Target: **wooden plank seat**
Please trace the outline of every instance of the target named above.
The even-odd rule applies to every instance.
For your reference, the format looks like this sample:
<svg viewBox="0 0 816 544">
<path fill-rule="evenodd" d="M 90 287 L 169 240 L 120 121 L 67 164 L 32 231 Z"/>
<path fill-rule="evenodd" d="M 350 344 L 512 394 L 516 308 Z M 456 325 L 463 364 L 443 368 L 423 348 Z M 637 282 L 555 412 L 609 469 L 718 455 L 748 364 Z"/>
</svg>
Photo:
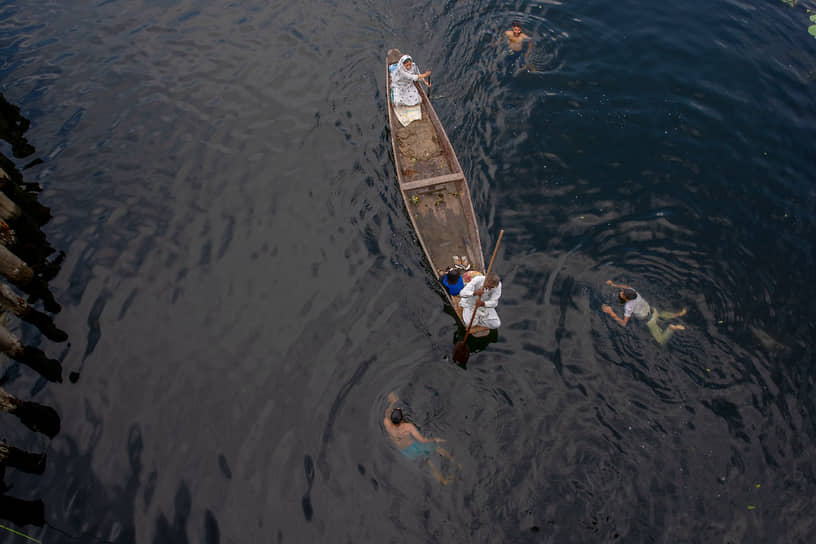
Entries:
<svg viewBox="0 0 816 544">
<path fill-rule="evenodd" d="M 464 180 L 464 175 L 461 173 L 454 173 L 414 181 L 401 183 L 400 187 L 403 191 L 407 191 L 419 189 L 425 187 L 457 181 Z"/>
</svg>

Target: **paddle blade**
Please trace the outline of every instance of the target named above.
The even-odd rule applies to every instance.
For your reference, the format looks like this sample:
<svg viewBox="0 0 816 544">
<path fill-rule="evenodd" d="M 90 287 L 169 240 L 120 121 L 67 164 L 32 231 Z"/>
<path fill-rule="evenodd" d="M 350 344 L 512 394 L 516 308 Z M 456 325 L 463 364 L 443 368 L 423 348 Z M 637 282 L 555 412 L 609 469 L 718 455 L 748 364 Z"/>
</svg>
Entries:
<svg viewBox="0 0 816 544">
<path fill-rule="evenodd" d="M 459 341 L 455 346 L 453 353 L 453 359 L 459 363 L 463 365 L 467 363 L 469 356 L 469 350 L 467 346 L 465 341 Z"/>
</svg>

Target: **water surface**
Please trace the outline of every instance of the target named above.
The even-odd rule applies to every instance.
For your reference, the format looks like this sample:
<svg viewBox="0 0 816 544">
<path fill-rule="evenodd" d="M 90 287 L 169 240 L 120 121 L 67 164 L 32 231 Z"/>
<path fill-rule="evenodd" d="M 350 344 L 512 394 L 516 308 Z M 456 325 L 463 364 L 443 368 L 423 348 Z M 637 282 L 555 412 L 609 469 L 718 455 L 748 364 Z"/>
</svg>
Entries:
<svg viewBox="0 0 816 544">
<path fill-rule="evenodd" d="M 21 449 L 48 452 L 47 471 L 39 477 L 7 470 L 8 495 L 44 502 L 46 525 L 13 526 L 48 544 L 98 539 L 116 542 L 806 542 L 815 529 L 809 509 L 814 490 L 813 262 L 816 216 L 812 155 L 816 42 L 807 32 L 809 4 L 596 2 L 208 2 L 180 0 L 172 2 L 0 2 L 0 91 L 32 121 L 27 136 L 44 162 L 24 174 L 44 188 L 39 200 L 53 210 L 47 239 L 67 257 L 51 288 L 63 308 L 56 318 L 71 346 L 54 344 L 20 324 L 16 330 L 80 376 L 76 383 L 46 384 L 25 367 L 13 373 L 3 388 L 59 410 L 63 430 L 49 441 L 3 417 L 2 435 Z M 506 231 L 496 267 L 503 279 L 500 334 L 460 368 L 449 359 L 458 330 L 429 273 L 399 196 L 386 128 L 384 55 L 391 46 L 410 52 L 421 68 L 433 70 L 432 99 L 466 173 L 488 256 L 501 228 Z M 439 486 L 424 467 L 405 460 L 387 441 L 381 424 L 389 392 L 396 391 L 425 434 L 443 437 L 463 468 L 448 487 Z M 635 286 L 656 308 L 687 309 L 686 328 L 661 349 L 640 321 L 622 328 L 600 311 L 605 302 L 620 310 L 607 279 Z M 493 42 L 515 18 L 535 40 L 527 72 Z"/>
</svg>

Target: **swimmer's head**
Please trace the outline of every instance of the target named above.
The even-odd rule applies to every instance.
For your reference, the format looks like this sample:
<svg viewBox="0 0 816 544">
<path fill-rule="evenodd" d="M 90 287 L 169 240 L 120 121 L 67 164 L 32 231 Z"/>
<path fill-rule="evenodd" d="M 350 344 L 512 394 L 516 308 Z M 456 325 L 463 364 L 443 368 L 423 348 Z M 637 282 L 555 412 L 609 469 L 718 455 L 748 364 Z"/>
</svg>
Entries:
<svg viewBox="0 0 816 544">
<path fill-rule="evenodd" d="M 634 289 L 630 288 L 626 288 L 619 292 L 619 296 L 621 303 L 625 303 L 629 301 L 633 300 L 637 298 L 637 293 Z"/>
<path fill-rule="evenodd" d="M 512 22 L 512 27 L 514 34 L 518 36 L 522 33 L 522 28 L 520 23 L 517 19 Z"/>
<path fill-rule="evenodd" d="M 394 425 L 399 425 L 403 420 L 403 414 L 401 409 L 399 408 L 395 408 L 391 413 L 390 417 L 391 421 Z"/>
</svg>

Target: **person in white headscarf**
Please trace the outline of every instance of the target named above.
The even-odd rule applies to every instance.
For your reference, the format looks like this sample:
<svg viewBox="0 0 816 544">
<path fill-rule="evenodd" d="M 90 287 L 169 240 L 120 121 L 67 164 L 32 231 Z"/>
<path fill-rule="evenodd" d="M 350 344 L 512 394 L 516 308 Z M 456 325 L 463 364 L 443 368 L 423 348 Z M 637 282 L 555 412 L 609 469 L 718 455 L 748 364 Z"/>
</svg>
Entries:
<svg viewBox="0 0 816 544">
<path fill-rule="evenodd" d="M 413 82 L 420 80 L 424 82 L 426 86 L 430 87 L 430 83 L 427 78 L 431 74 L 430 70 L 420 74 L 417 66 L 413 63 L 412 58 L 408 55 L 403 55 L 400 59 L 395 69 L 391 70 L 392 102 L 396 105 L 413 106 L 421 103 L 421 98 Z"/>
</svg>

